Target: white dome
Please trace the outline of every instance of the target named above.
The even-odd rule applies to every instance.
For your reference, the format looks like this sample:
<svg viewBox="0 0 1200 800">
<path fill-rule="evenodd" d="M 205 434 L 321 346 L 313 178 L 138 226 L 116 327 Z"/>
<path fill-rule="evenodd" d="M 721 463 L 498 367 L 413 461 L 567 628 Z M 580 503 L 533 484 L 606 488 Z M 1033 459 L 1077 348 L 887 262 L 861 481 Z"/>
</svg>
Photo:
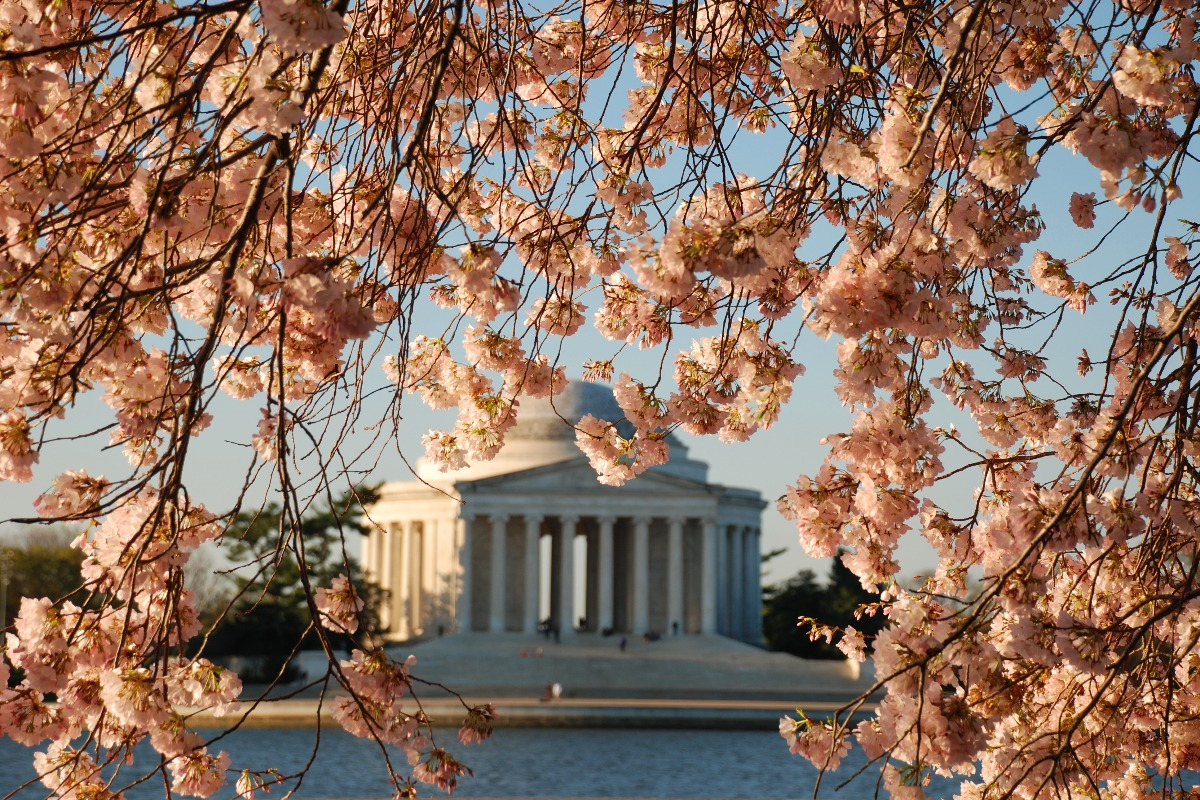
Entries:
<svg viewBox="0 0 1200 800">
<path fill-rule="evenodd" d="M 426 458 L 419 458 L 416 466 L 417 476 L 425 481 L 473 480 L 535 468 L 581 457 L 582 453 L 576 445 L 574 424 L 586 415 L 616 423 L 624 436 L 632 433 L 633 425 L 628 423 L 609 386 L 579 381 L 575 381 L 551 398 L 520 398 L 517 409 L 517 423 L 506 433 L 504 446 L 493 460 L 476 462 L 461 470 L 442 472 Z M 668 435 L 671 457 L 667 464 L 652 469 L 660 472 L 702 482 L 707 481 L 707 464 L 687 458 L 687 447 L 673 435 Z"/>
</svg>

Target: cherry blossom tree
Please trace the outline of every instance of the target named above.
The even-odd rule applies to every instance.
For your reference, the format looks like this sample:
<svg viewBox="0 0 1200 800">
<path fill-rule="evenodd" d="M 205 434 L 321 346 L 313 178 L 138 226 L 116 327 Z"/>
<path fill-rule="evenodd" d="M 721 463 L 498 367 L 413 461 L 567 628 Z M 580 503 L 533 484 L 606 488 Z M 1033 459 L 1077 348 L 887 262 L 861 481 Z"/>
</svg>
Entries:
<svg viewBox="0 0 1200 800">
<path fill-rule="evenodd" d="M 211 3 L 12 0 L 0 5 L 0 480 L 29 481 L 43 449 L 69 436 L 80 462 L 57 477 L 36 502 L 41 519 L 84 523 L 81 602 L 26 598 L 6 639 L 0 688 L 0 733 L 32 746 L 48 792 L 61 798 L 120 796 L 122 783 L 98 772 L 148 738 L 172 792 L 206 797 L 231 780 L 248 797 L 264 778 L 227 775 L 227 756 L 190 729 L 184 707 L 236 712 L 240 682 L 186 646 L 203 632 L 181 574 L 190 552 L 222 536 L 231 519 L 195 503 L 187 482 L 197 443 L 213 435 L 241 441 L 257 455 L 247 480 L 266 481 L 280 506 L 279 545 L 305 564 L 298 523 L 309 504 L 347 486 L 357 422 L 393 439 L 405 395 L 458 412 L 453 426 L 425 436 L 425 454 L 448 469 L 496 454 L 526 397 L 553 396 L 573 368 L 587 380 L 611 380 L 633 431 L 586 416 L 576 437 L 603 482 L 620 483 L 669 458 L 666 434 L 677 428 L 736 442 L 774 424 L 803 374 L 802 349 L 817 336 L 837 346 L 836 389 L 852 423 L 825 438 L 825 464 L 796 480 L 780 502 L 811 556 L 843 558 L 866 588 L 882 591 L 888 625 L 871 644 L 884 701 L 868 722 L 783 720 L 792 750 L 832 769 L 854 738 L 882 767 L 886 791 L 913 800 L 931 772 L 961 775 L 961 798 L 1178 796 L 1200 761 L 1200 585 L 1197 581 L 1197 331 L 1200 297 L 1191 267 L 1200 233 L 1181 198 L 1195 170 L 1197 6 L 1184 0 L 900 2 L 877 0 L 508 3 L 487 1 L 217 0 Z M 416 779 L 451 787 L 463 768 L 404 702 L 414 677 L 364 635 L 350 660 L 337 660 L 328 636 L 353 634 L 359 598 L 346 578 L 318 586 L 299 573 L 329 659 L 339 722 L 352 732 L 405 750 L 413 773 L 393 775 L 400 794 Z M 919 590 L 897 584 L 897 541 L 912 530 L 937 548 L 939 568 Z M 262 412 L 249 430 L 209 430 L 222 394 Z M 101 476 L 85 456 L 88 441 L 122 449 L 129 472 Z M 96 396 L 110 413 L 86 435 L 68 426 Z M 487 734 L 491 711 L 465 708 L 463 744 Z M 364 402 L 387 381 L 387 409 L 364 420 Z M 867 643 L 850 631 L 842 649 L 860 658 Z"/>
</svg>

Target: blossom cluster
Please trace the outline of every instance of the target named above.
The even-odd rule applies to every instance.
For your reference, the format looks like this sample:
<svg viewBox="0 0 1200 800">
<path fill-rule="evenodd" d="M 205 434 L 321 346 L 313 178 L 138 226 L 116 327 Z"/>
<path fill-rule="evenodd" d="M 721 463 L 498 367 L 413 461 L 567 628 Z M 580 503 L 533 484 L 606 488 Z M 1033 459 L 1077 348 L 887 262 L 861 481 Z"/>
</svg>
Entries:
<svg viewBox="0 0 1200 800">
<path fill-rule="evenodd" d="M 913 800 L 930 770 L 961 776 L 960 798 L 1167 795 L 1200 765 L 1195 733 L 1198 616 L 1196 359 L 1200 301 L 1194 271 L 1200 228 L 1180 201 L 1194 180 L 1199 8 L 1190 1 L 888 3 L 878 0 L 648 2 L 411 4 L 306 0 L 181 4 L 65 1 L 0 5 L 0 482 L 40 482 L 39 518 L 79 523 L 83 591 L 64 598 L 25 598 L 0 659 L 0 733 L 39 747 L 38 774 L 56 797 L 119 795 L 97 772 L 148 738 L 175 790 L 207 797 L 221 787 L 229 763 L 190 729 L 182 708 L 233 710 L 238 680 L 188 649 L 204 627 L 181 573 L 198 546 L 224 536 L 226 521 L 189 500 L 198 438 L 212 437 L 219 392 L 252 408 L 246 423 L 230 415 L 219 436 L 241 444 L 256 476 L 303 508 L 306 490 L 362 463 L 352 428 L 394 437 L 407 394 L 457 417 L 424 437 L 425 457 L 447 471 L 496 456 L 527 399 L 561 394 L 577 359 L 585 379 L 610 381 L 623 418 L 568 420 L 601 481 L 617 485 L 665 462 L 677 431 L 738 442 L 772 427 L 803 392 L 807 349 L 828 338 L 846 426 L 823 437 L 823 463 L 792 479 L 778 503 L 813 556 L 841 556 L 865 586 L 880 589 L 889 626 L 872 642 L 848 629 L 839 642 L 849 658 L 873 657 L 884 698 L 871 721 L 783 725 L 790 748 L 831 769 L 852 734 L 871 757 L 885 760 L 883 787 Z M 319 636 L 358 636 L 352 658 L 330 668 L 347 691 L 335 715 L 349 731 L 405 747 L 414 777 L 448 788 L 468 770 L 401 704 L 412 678 L 358 628 L 364 594 L 350 572 L 311 595 Z M 123 452 L 129 471 L 99 476 L 72 462 L 51 480 L 39 471 L 52 453 L 82 459 L 88 444 Z M 937 552 L 937 567 L 922 586 L 901 585 L 897 549 L 905 536 L 922 536 Z M 486 736 L 493 712 L 470 708 L 460 741 Z M 254 769 L 237 781 L 243 796 L 271 782 Z M 389 409 L 360 427 L 365 404 L 384 395 Z M 83 753 L 71 744 L 85 732 L 99 746 Z M 319 461 L 322 481 L 295 480 Z M 1071 180 L 1047 182 L 1069 160 Z"/>
</svg>

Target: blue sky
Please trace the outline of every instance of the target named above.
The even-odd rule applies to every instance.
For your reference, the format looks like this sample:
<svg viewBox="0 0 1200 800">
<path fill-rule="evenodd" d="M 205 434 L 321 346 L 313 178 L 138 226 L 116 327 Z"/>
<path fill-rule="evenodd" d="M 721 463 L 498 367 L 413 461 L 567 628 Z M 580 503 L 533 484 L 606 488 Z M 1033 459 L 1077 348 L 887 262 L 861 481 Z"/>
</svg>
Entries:
<svg viewBox="0 0 1200 800">
<path fill-rule="evenodd" d="M 828 564 L 807 559 L 799 548 L 792 525 L 775 512 L 774 501 L 799 474 L 816 472 L 822 457 L 821 437 L 850 428 L 851 416 L 834 394 L 834 345 L 805 332 L 796 353 L 807 371 L 796 383 L 793 397 L 776 426 L 740 444 L 724 444 L 713 438 L 697 438 L 681 433 L 695 458 L 709 462 L 711 481 L 757 489 L 772 503 L 764 513 L 763 550 L 786 548 L 788 553 L 771 563 L 767 580 L 781 580 L 807 565 L 824 575 Z M 61 440 L 47 444 L 31 485 L 0 484 L 3 518 L 32 516 L 32 501 L 61 470 L 85 467 L 93 474 L 125 475 L 130 469 L 118 449 L 105 449 L 106 433 L 86 439 L 71 439 L 108 423 L 112 412 L 94 396 L 88 396 L 53 431 Z M 195 499 L 218 511 L 228 508 L 245 478 L 250 452 L 245 445 L 259 421 L 259 401 L 236 402 L 221 395 L 213 408 L 217 422 L 198 439 L 189 473 L 189 488 Z M 1097 175 L 1083 159 L 1058 151 L 1041 164 L 1032 197 L 1050 227 L 1042 240 L 1026 248 L 1023 263 L 1027 264 L 1038 247 L 1058 257 L 1070 259 L 1089 248 L 1107 226 L 1121 216 L 1119 210 L 1103 206 L 1098 229 L 1086 233 L 1071 225 L 1066 209 L 1072 192 L 1099 191 Z M 414 462 L 421 454 L 420 438 L 429 428 L 450 426 L 451 416 L 428 411 L 415 396 L 404 400 L 404 419 L 397 433 L 396 446 L 376 446 L 371 456 L 349 466 L 368 481 L 408 478 L 405 461 Z M 1111 334 L 1112 315 L 1102 299 L 1082 318 L 1070 312 L 1062 334 L 1046 352 L 1051 372 L 1071 377 L 1080 348 L 1091 342 L 1096 356 Z M 1102 250 L 1072 270 L 1077 278 L 1090 281 L 1145 246 L 1136 234 L 1146 232 L 1152 217 L 1137 210 L 1119 237 L 1112 237 Z M 777 167 L 783 137 L 739 135 L 730 152 L 736 165 L 751 175 Z M 577 379 L 581 360 L 610 354 L 619 348 L 591 333 L 582 333 L 563 348 L 569 376 Z M 387 406 L 387 388 L 366 400 L 349 455 L 372 436 L 370 428 Z M 901 546 L 904 575 L 928 571 L 934 564 L 933 552 L 913 535 Z M 643 377 L 656 371 L 661 351 L 638 352 L 630 348 L 622 352 L 617 367 Z M 969 500 L 974 476 L 965 475 L 948 486 L 935 488 L 930 496 L 949 505 Z M 423 311 L 416 319 L 416 333 L 442 334 L 447 317 Z M 933 420 L 968 430 L 968 421 L 942 400 L 937 403 Z M 829 247 L 818 233 L 807 246 L 816 252 Z M 686 328 L 671 353 L 685 348 L 692 331 Z M 376 365 L 368 375 L 380 388 L 385 385 Z M 301 466 L 311 473 L 317 457 L 314 453 Z M 982 368 L 987 362 L 986 355 L 976 361 Z M 1192 188 L 1186 184 L 1184 206 Z M 958 456 L 947 454 L 948 466 Z"/>
</svg>

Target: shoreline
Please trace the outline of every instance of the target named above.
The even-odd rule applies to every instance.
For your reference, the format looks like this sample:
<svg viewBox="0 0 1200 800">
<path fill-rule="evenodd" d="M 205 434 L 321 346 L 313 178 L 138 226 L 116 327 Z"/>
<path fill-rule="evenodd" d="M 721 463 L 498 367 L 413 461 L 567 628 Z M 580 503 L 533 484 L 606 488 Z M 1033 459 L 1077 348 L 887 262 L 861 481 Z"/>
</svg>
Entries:
<svg viewBox="0 0 1200 800">
<path fill-rule="evenodd" d="M 440 698 L 411 703 L 410 713 L 420 712 L 436 727 L 459 727 L 466 714 L 463 704 L 476 705 L 493 702 L 497 711 L 496 728 L 677 728 L 735 730 L 777 730 L 781 716 L 796 714 L 796 708 L 778 700 L 734 700 L 712 699 L 567 697 L 549 701 L 527 697 L 484 698 L 471 696 L 460 702 L 453 698 Z M 317 698 L 245 701 L 241 710 L 217 716 L 206 710 L 195 710 L 188 713 L 189 725 L 199 728 L 245 727 L 250 728 L 338 726 L 331 714 L 333 699 L 346 695 L 339 693 L 324 700 Z M 797 704 L 810 717 L 825 718 L 843 709 L 848 703 L 829 700 L 811 700 Z M 878 704 L 872 702 L 861 705 L 855 717 L 874 712 Z"/>
</svg>

